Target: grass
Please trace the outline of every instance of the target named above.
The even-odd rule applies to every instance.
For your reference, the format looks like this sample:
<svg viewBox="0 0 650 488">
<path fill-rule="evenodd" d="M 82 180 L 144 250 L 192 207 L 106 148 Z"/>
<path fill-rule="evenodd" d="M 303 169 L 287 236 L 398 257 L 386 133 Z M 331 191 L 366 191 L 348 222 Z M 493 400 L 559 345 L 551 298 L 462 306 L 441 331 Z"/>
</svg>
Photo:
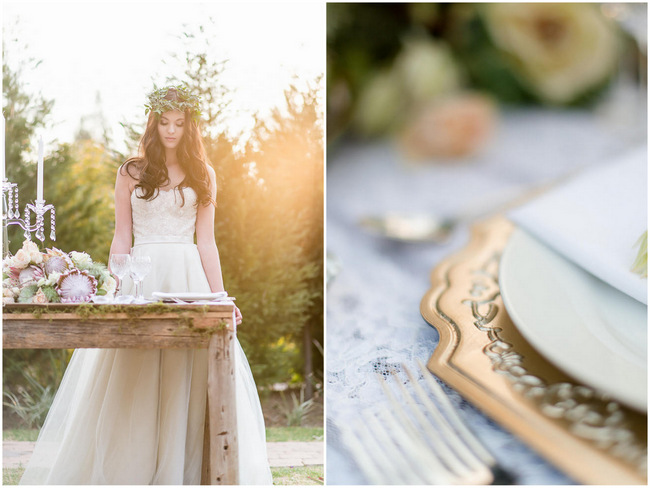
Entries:
<svg viewBox="0 0 650 488">
<path fill-rule="evenodd" d="M 267 442 L 309 441 L 324 441 L 324 429 L 321 427 L 268 427 L 266 430 L 266 438 Z"/>
<path fill-rule="evenodd" d="M 318 466 L 284 467 L 275 467 L 271 468 L 274 485 L 322 485 L 324 476 L 324 467 L 322 465 Z M 17 485 L 25 468 L 3 468 L 3 485 Z"/>
<path fill-rule="evenodd" d="M 3 431 L 3 441 L 28 441 L 35 442 L 38 436 L 39 430 L 37 429 L 7 429 Z"/>
<path fill-rule="evenodd" d="M 3 468 L 3 485 L 18 485 L 20 479 L 24 471 L 24 468 Z"/>
<path fill-rule="evenodd" d="M 275 485 L 314 485 L 323 484 L 324 468 L 320 466 L 276 467 L 271 468 Z M 320 427 L 270 427 L 266 429 L 267 442 L 310 441 L 323 441 L 324 428 Z M 3 441 L 36 441 L 39 431 L 35 429 L 8 429 L 3 431 Z M 17 485 L 25 468 L 3 468 L 3 485 Z"/>
<path fill-rule="evenodd" d="M 275 485 L 320 485 L 324 484 L 324 467 L 321 465 L 317 466 L 283 467 L 272 467 L 273 483 Z"/>
</svg>

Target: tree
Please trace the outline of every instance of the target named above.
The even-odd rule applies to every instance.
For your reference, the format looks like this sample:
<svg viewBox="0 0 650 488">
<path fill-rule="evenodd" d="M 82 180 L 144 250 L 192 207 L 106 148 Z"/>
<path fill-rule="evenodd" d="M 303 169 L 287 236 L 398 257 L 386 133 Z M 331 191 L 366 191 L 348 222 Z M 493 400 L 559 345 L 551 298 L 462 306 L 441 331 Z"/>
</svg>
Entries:
<svg viewBox="0 0 650 488">
<path fill-rule="evenodd" d="M 8 66 L 5 48 L 3 46 L 3 115 L 5 119 L 5 158 L 6 176 L 8 180 L 18 185 L 21 218 L 25 203 L 34 201 L 36 197 L 36 170 L 35 159 L 32 152 L 36 145 L 35 135 L 39 129 L 46 127 L 46 119 L 54 104 L 54 100 L 47 100 L 41 96 L 28 93 L 21 81 L 21 74 L 24 69 L 35 69 L 40 62 L 30 59 L 25 59 L 14 71 Z M 9 226 L 9 238 L 11 242 L 11 247 L 15 250 L 21 247 L 23 239 L 23 232 L 17 225 Z"/>
<path fill-rule="evenodd" d="M 225 285 L 231 295 L 236 296 L 245 319 L 238 336 L 248 356 L 259 386 L 294 379 L 299 381 L 311 375 L 312 366 L 303 373 L 303 351 L 312 348 L 312 339 L 322 344 L 323 250 L 323 179 L 322 114 L 317 87 L 321 80 L 302 90 L 292 85 L 285 92 L 286 106 L 277 108 L 266 120 L 258 117 L 245 145 L 241 143 L 244 137 L 230 135 L 224 122 L 228 119 L 230 92 L 221 82 L 227 62 L 216 60 L 213 46 L 201 44 L 204 29 L 200 27 L 198 33 L 185 35 L 189 46 L 184 57 L 186 65 L 183 81 L 194 91 L 201 94 L 204 115 L 206 152 L 217 173 L 218 187 L 215 234 L 220 253 Z M 305 336 L 309 347 L 302 347 Z"/>
</svg>

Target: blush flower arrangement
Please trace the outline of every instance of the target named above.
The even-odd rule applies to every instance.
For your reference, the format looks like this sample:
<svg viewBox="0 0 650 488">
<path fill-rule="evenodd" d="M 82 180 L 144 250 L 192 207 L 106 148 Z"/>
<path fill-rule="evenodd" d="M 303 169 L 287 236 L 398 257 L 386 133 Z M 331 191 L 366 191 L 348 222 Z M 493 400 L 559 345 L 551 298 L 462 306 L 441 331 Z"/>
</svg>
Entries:
<svg viewBox="0 0 650 488">
<path fill-rule="evenodd" d="M 56 248 L 47 249 L 42 253 L 36 244 L 26 239 L 16 254 L 7 256 L 2 262 L 3 280 L 3 303 L 33 303 L 37 304 L 54 303 L 78 303 L 91 301 L 95 296 L 115 295 L 116 282 L 104 264 L 94 262 L 87 253 L 74 251 L 66 253 Z"/>
</svg>

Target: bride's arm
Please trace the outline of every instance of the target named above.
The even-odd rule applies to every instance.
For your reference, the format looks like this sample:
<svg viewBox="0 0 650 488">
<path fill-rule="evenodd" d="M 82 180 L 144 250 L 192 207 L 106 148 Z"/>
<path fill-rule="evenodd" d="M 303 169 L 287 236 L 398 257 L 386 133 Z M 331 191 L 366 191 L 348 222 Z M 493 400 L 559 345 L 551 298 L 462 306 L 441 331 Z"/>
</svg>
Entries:
<svg viewBox="0 0 650 488">
<path fill-rule="evenodd" d="M 115 188 L 115 229 L 109 256 L 113 254 L 130 254 L 132 239 L 132 222 L 130 196 L 131 194 L 131 181 L 133 180 L 121 166 L 117 173 Z"/>
<path fill-rule="evenodd" d="M 219 292 L 224 291 L 224 287 L 218 250 L 216 244 L 214 234 L 214 226 L 215 208 L 213 204 L 199 205 L 197 213 L 196 227 L 197 245 L 203 267 L 212 292 Z M 210 181 L 210 190 L 213 201 L 216 201 L 216 177 L 213 169 L 208 165 L 208 170 Z"/>
<path fill-rule="evenodd" d="M 196 229 L 197 245 L 203 267 L 212 292 L 218 292 L 225 291 L 224 287 L 219 255 L 214 236 L 214 229 L 215 207 L 211 204 L 206 205 L 199 205 L 197 213 Z M 208 171 L 210 179 L 210 188 L 212 200 L 216 202 L 216 176 L 212 167 L 208 166 Z M 239 309 L 235 306 L 236 320 L 237 324 L 242 323 L 242 316 Z"/>
</svg>

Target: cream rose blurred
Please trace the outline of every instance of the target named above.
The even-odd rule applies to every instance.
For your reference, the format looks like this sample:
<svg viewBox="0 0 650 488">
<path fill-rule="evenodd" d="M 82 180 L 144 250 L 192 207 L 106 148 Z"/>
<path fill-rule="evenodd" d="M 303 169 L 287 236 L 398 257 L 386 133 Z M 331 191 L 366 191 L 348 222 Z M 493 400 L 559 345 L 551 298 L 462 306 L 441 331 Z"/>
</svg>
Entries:
<svg viewBox="0 0 650 488">
<path fill-rule="evenodd" d="M 616 68 L 619 52 L 619 39 L 614 25 L 603 16 L 595 4 L 558 4 L 497 3 L 484 5 L 486 25 L 496 46 L 511 56 L 515 70 L 532 89 L 545 101 L 558 104 L 569 103 L 606 81 Z"/>
<path fill-rule="evenodd" d="M 112 276 L 108 276 L 105 280 L 100 289 L 105 291 L 107 295 L 111 296 L 115 294 L 116 288 L 116 281 Z"/>
<path fill-rule="evenodd" d="M 8 297 L 4 296 L 3 299 L 3 304 L 11 304 L 15 303 L 15 301 L 13 297 Z"/>
<path fill-rule="evenodd" d="M 497 109 L 495 103 L 484 95 L 470 93 L 456 95 L 432 102 L 424 107 L 412 120 L 401 134 L 400 142 L 407 156 L 413 159 L 438 158 L 453 158 L 471 155 L 479 151 L 489 140 L 494 131 L 497 119 Z"/>
<path fill-rule="evenodd" d="M 29 265 L 31 258 L 28 252 L 27 252 L 22 248 L 20 248 L 13 257 L 13 266 L 20 269 L 25 268 Z"/>
</svg>

